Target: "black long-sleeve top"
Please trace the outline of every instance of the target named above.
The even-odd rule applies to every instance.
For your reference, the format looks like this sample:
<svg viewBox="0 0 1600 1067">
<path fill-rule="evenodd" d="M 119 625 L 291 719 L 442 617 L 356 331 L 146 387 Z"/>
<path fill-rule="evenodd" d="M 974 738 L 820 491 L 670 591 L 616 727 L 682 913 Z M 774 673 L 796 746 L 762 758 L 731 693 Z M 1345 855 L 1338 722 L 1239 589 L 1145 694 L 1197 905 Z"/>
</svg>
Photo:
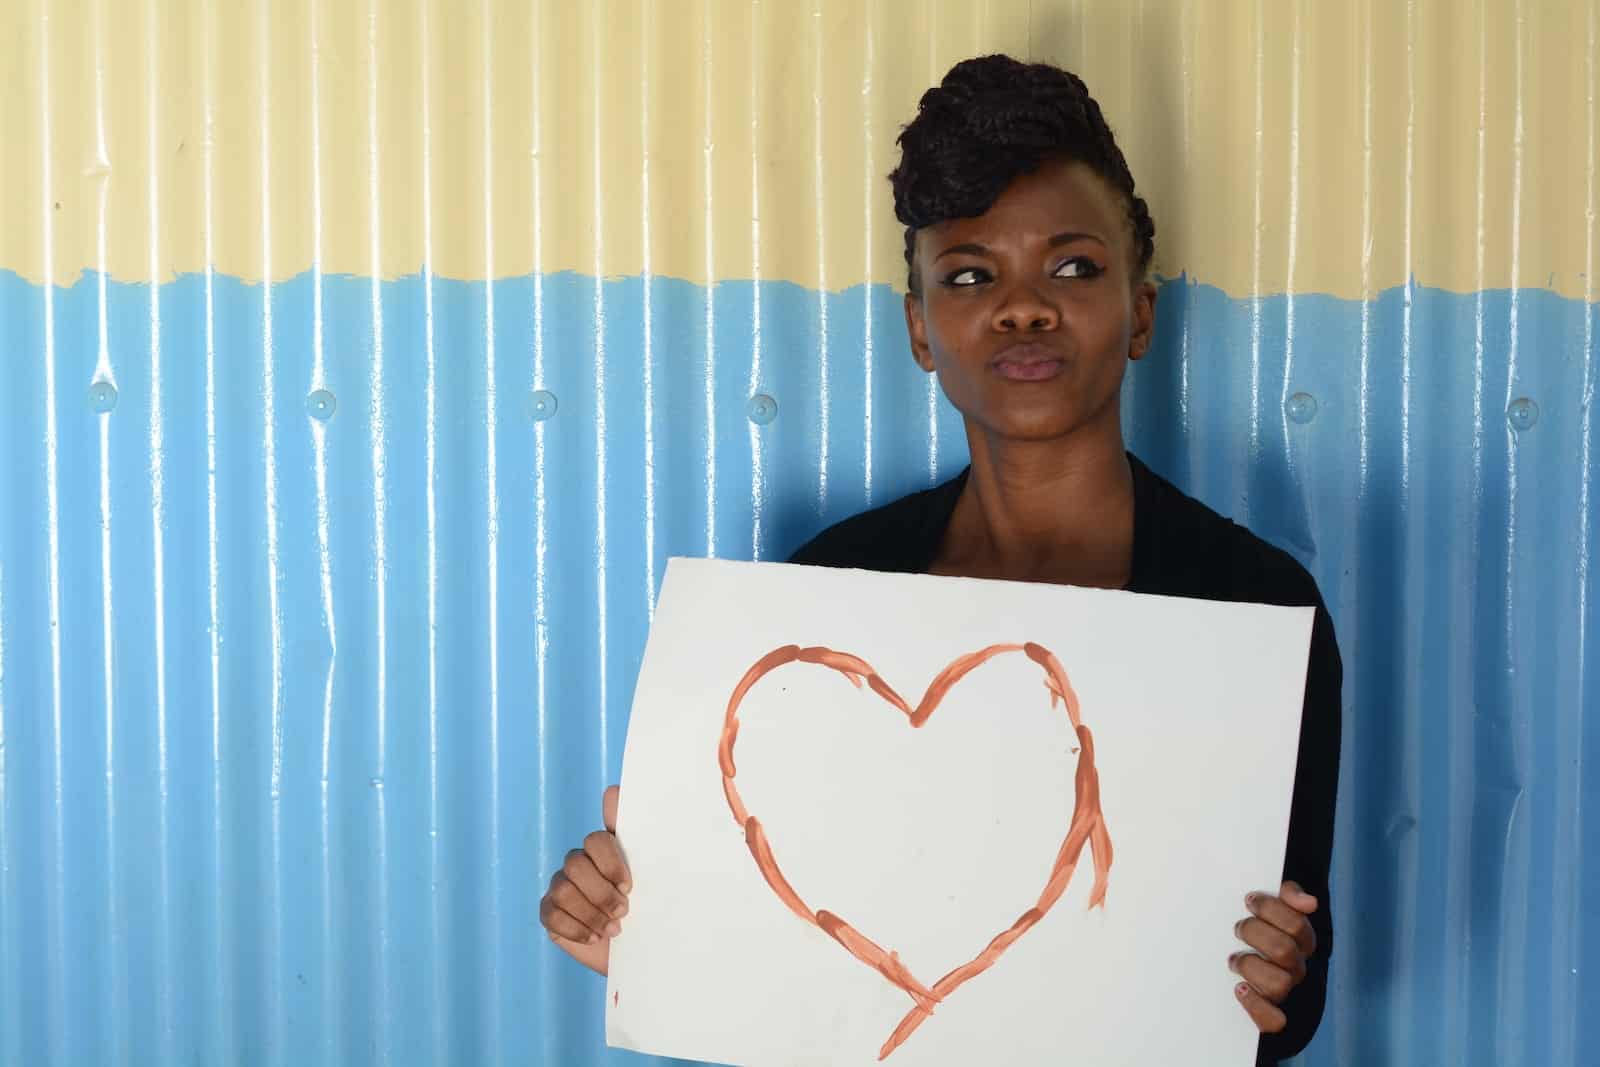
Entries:
<svg viewBox="0 0 1600 1067">
<path fill-rule="evenodd" d="M 1281 1006 L 1288 1023 L 1281 1033 L 1262 1035 L 1258 1047 L 1258 1066 L 1296 1055 L 1309 1043 L 1321 1019 L 1326 998 L 1328 963 L 1333 945 L 1329 880 L 1340 750 L 1342 667 L 1332 622 L 1313 579 L 1292 557 L 1188 496 L 1130 455 L 1135 495 L 1133 551 L 1129 592 L 1316 608 L 1283 873 L 1317 898 L 1320 907 L 1311 917 L 1318 949 L 1307 964 L 1308 974 Z M 841 522 L 816 537 L 793 556 L 794 563 L 897 572 L 926 573 L 934 561 L 969 472 L 950 481 Z"/>
</svg>

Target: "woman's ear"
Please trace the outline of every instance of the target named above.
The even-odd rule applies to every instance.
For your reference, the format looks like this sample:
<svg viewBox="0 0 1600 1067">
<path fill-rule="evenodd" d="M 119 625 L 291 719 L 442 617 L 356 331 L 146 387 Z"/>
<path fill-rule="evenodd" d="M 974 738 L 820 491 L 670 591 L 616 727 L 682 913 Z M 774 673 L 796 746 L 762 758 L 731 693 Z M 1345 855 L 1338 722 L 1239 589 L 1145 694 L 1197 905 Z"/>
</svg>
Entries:
<svg viewBox="0 0 1600 1067">
<path fill-rule="evenodd" d="M 913 358 L 921 369 L 930 373 L 935 370 L 927 335 L 922 298 L 917 293 L 907 292 L 904 298 L 904 307 L 906 322 Z"/>
<path fill-rule="evenodd" d="M 1146 281 L 1135 286 L 1133 304 L 1133 326 L 1130 338 L 1129 351 L 1129 360 L 1134 361 L 1141 359 L 1146 353 L 1152 340 L 1155 322 L 1155 309 L 1158 292 L 1156 287 L 1153 283 Z"/>
</svg>

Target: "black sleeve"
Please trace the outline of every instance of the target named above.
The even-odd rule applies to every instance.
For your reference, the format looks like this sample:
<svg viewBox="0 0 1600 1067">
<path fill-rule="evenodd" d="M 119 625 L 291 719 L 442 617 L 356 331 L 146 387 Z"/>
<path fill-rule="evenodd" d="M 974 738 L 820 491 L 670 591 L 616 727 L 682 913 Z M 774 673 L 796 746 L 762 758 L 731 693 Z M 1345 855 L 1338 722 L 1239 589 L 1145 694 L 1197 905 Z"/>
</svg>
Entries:
<svg viewBox="0 0 1600 1067">
<path fill-rule="evenodd" d="M 1333 944 L 1329 882 L 1339 767 L 1342 707 L 1342 666 L 1331 618 L 1319 602 L 1315 616 L 1283 875 L 1317 898 L 1320 906 L 1311 919 L 1317 940 L 1317 952 L 1307 963 L 1308 974 L 1281 1006 L 1287 1017 L 1287 1026 L 1281 1033 L 1261 1035 L 1256 1064 L 1262 1067 L 1296 1055 L 1308 1045 L 1322 1018 L 1327 990 L 1328 966 Z"/>
<path fill-rule="evenodd" d="M 828 544 L 829 540 L 825 534 L 814 538 L 799 548 L 787 559 L 787 563 L 814 566 L 837 566 L 838 552 L 836 548 Z"/>
<path fill-rule="evenodd" d="M 898 548 L 905 539 L 876 512 L 870 512 L 828 528 L 794 552 L 787 561 L 792 564 L 880 571 L 905 571 L 909 563 Z"/>
</svg>

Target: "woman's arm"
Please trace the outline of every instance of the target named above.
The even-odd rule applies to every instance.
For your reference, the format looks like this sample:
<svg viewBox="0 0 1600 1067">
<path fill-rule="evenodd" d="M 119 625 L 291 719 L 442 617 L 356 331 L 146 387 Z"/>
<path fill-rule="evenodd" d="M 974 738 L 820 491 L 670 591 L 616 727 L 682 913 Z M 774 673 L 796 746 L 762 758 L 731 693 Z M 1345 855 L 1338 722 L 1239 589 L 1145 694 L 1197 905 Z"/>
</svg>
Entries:
<svg viewBox="0 0 1600 1067">
<path fill-rule="evenodd" d="M 1258 1047 L 1257 1066 L 1272 1064 L 1297 1054 L 1308 1045 L 1322 1018 L 1326 998 L 1328 965 L 1333 946 L 1329 877 L 1334 828 L 1342 718 L 1342 666 L 1330 615 L 1319 603 L 1314 625 L 1283 876 L 1285 881 L 1293 881 L 1317 899 L 1318 907 L 1309 918 L 1316 937 L 1316 950 L 1306 961 L 1306 976 L 1279 1005 L 1287 1018 L 1283 1031 L 1263 1034 Z"/>
</svg>

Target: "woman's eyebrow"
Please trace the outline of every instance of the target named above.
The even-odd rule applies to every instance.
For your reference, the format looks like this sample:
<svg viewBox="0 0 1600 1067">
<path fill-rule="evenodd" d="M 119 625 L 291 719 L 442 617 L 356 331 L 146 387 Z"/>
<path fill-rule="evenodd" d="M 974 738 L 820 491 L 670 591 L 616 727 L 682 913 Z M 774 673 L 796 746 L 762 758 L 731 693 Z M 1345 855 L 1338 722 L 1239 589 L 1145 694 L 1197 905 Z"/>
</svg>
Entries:
<svg viewBox="0 0 1600 1067">
<path fill-rule="evenodd" d="M 1097 234 L 1075 231 L 1067 231 L 1053 235 L 1047 243 L 1051 248 L 1086 240 L 1105 246 L 1107 242 Z M 939 252 L 935 257 L 935 261 L 950 255 L 992 256 L 990 249 L 979 243 L 968 242 L 950 246 Z"/>
<path fill-rule="evenodd" d="M 1070 231 L 1053 235 L 1048 243 L 1051 248 L 1084 240 L 1093 241 L 1100 244 L 1105 245 L 1104 239 L 1093 233 Z"/>
<path fill-rule="evenodd" d="M 986 256 L 990 255 L 989 249 L 984 245 L 976 243 L 962 243 L 945 248 L 935 256 L 935 261 L 948 255 L 961 254 L 980 256 Z"/>
</svg>

